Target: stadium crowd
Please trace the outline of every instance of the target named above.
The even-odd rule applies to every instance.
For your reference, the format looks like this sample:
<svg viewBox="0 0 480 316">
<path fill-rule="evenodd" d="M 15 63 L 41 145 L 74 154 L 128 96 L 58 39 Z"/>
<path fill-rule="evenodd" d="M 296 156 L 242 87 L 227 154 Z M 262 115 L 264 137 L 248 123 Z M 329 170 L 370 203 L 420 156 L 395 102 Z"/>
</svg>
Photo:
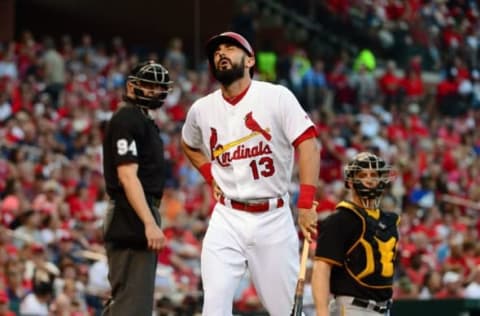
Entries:
<svg viewBox="0 0 480 316">
<path fill-rule="evenodd" d="M 162 54 L 153 52 L 141 57 L 117 36 L 108 43 L 96 42 L 90 34 L 84 34 L 77 44 L 68 34 L 58 39 L 48 37 L 38 40 L 32 32 L 24 31 L 18 39 L 0 46 L 0 315 L 30 314 L 41 315 L 98 315 L 103 301 L 108 295 L 107 269 L 102 242 L 102 220 L 108 201 L 103 181 L 101 163 L 101 142 L 105 123 L 120 104 L 126 72 L 141 59 L 156 59 L 169 69 L 175 84 L 172 92 L 155 118 L 161 127 L 170 171 L 161 207 L 168 246 L 159 253 L 159 267 L 156 280 L 158 315 L 192 315 L 199 310 L 201 300 L 199 258 L 202 239 L 214 201 L 210 189 L 182 153 L 180 147 L 180 130 L 187 110 L 194 100 L 216 88 L 205 63 L 191 70 L 180 38 L 172 38 Z M 396 299 L 480 298 L 480 245 L 476 242 L 480 235 L 480 159 L 480 110 L 480 72 L 476 69 L 477 43 L 473 59 L 467 48 L 471 43 L 469 28 L 462 28 L 456 44 L 439 57 L 434 79 L 425 78 L 422 55 L 413 53 L 401 67 L 392 59 L 382 64 L 367 48 L 353 56 L 344 50 L 330 57 L 308 52 L 293 43 L 274 53 L 273 63 L 268 47 L 258 45 L 257 68 L 255 77 L 284 84 L 294 91 L 316 123 L 322 148 L 320 182 L 317 194 L 319 219 L 323 219 L 345 195 L 342 164 L 359 151 L 370 150 L 380 154 L 395 166 L 398 175 L 384 199 L 382 208 L 401 213 L 401 239 L 394 295 Z M 240 311 L 254 311 L 262 308 L 255 291 L 247 276 L 238 290 L 236 309 Z M 304 309 L 308 313 L 313 303 L 307 286 Z M 290 191 L 294 206 L 298 188 L 295 184 Z M 444 32 L 451 26 L 449 22 L 439 26 Z M 426 0 L 423 11 L 433 3 Z"/>
</svg>

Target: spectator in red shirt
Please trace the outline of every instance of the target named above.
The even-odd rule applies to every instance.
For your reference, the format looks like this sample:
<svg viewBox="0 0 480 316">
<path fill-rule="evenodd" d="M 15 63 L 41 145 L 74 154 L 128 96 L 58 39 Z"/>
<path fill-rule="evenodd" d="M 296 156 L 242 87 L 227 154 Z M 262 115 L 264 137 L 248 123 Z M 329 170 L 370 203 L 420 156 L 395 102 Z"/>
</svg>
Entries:
<svg viewBox="0 0 480 316">
<path fill-rule="evenodd" d="M 462 137 L 459 132 L 455 129 L 453 122 L 449 119 L 444 120 L 444 125 L 439 128 L 437 132 L 437 136 L 442 140 L 448 149 L 453 149 L 458 147 L 461 143 Z"/>
<path fill-rule="evenodd" d="M 321 149 L 320 156 L 321 161 L 320 176 L 319 178 L 326 182 L 326 183 L 330 183 L 334 181 L 342 178 L 343 174 L 343 161 L 345 160 L 346 148 L 339 142 L 340 138 L 338 134 L 340 131 L 338 127 L 333 127 L 328 136 L 327 133 L 320 135 L 321 140 L 323 145 Z M 337 135 L 337 142 L 335 139 Z"/>
<path fill-rule="evenodd" d="M 455 24 L 453 17 L 449 17 L 447 20 L 447 25 L 443 28 L 442 37 L 442 43 L 444 47 L 448 50 L 454 50 L 458 48 L 462 42 L 462 38 L 463 38 L 462 34 L 456 29 Z"/>
<path fill-rule="evenodd" d="M 67 201 L 70 207 L 70 211 L 73 218 L 79 219 L 83 215 L 93 215 L 93 208 L 94 200 L 90 197 L 88 189 L 84 184 L 78 184 L 73 194 L 67 197 Z"/>
<path fill-rule="evenodd" d="M 348 111 L 351 106 L 355 103 L 355 92 L 349 84 L 349 78 L 347 74 L 346 67 L 346 61 L 342 60 L 338 60 L 335 64 L 331 72 L 327 76 L 327 81 L 329 86 L 332 90 L 334 95 L 334 105 L 333 110 L 337 113 Z"/>
<path fill-rule="evenodd" d="M 412 136 L 416 138 L 417 139 L 421 139 L 428 138 L 429 134 L 429 130 L 428 128 L 420 116 L 420 106 L 416 103 L 412 103 L 408 106 L 408 110 L 409 114 L 408 119 L 409 123 L 408 124 L 410 127 Z"/>
<path fill-rule="evenodd" d="M 428 265 L 423 262 L 422 256 L 422 252 L 415 252 L 410 259 L 410 266 L 406 267 L 405 272 L 408 277 L 411 281 L 417 288 L 421 288 L 422 284 L 426 275 L 429 271 Z"/>
<path fill-rule="evenodd" d="M 438 111 L 442 114 L 446 116 L 456 116 L 458 111 L 457 106 L 457 102 L 459 98 L 458 89 L 458 83 L 456 79 L 457 71 L 454 67 L 447 70 L 446 77 L 437 85 L 436 92 L 436 100 Z"/>
<path fill-rule="evenodd" d="M 470 271 L 469 267 L 468 267 L 466 259 L 463 252 L 463 244 L 457 243 L 450 245 L 450 255 L 446 259 L 444 263 L 445 270 L 450 270 L 455 271 L 460 274 L 460 277 L 467 276 Z"/>
<path fill-rule="evenodd" d="M 424 85 L 421 72 L 414 71 L 413 69 L 407 69 L 404 77 L 401 83 L 402 88 L 406 98 L 406 101 L 413 102 L 417 102 L 421 101 L 424 96 L 425 91 L 424 90 Z"/>
<path fill-rule="evenodd" d="M 399 141 L 400 140 L 407 140 L 409 136 L 409 126 L 407 118 L 403 115 L 401 114 L 397 114 L 399 115 L 394 116 L 393 122 L 387 126 L 387 132 L 388 140 L 393 143 L 395 143 Z"/>
<path fill-rule="evenodd" d="M 395 61 L 391 60 L 387 62 L 386 68 L 384 74 L 381 75 L 379 79 L 379 86 L 381 91 L 385 98 L 383 103 L 386 109 L 389 109 L 399 104 L 401 78 L 395 73 L 396 69 Z"/>
<path fill-rule="evenodd" d="M 386 6 L 385 7 L 385 12 L 388 20 L 393 21 L 398 21 L 402 19 L 405 13 L 406 9 L 404 1 L 390 0 L 389 0 Z"/>
</svg>

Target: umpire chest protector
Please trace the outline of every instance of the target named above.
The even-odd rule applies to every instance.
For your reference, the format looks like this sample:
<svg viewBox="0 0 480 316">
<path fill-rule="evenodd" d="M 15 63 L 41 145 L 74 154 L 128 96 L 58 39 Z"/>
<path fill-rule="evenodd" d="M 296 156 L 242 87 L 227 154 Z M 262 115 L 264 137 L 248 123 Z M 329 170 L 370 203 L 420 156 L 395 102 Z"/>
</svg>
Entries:
<svg viewBox="0 0 480 316">
<path fill-rule="evenodd" d="M 399 215 L 392 213 L 388 213 L 382 212 L 378 209 L 374 210 L 366 210 L 356 206 L 349 202 L 343 201 L 337 206 L 352 212 L 360 218 L 362 222 L 362 231 L 359 237 L 349 249 L 344 263 L 346 271 L 357 282 L 364 287 L 380 289 L 385 288 L 391 288 L 395 271 L 394 266 L 394 262 L 398 239 L 398 234 L 397 225 L 399 221 Z"/>
</svg>

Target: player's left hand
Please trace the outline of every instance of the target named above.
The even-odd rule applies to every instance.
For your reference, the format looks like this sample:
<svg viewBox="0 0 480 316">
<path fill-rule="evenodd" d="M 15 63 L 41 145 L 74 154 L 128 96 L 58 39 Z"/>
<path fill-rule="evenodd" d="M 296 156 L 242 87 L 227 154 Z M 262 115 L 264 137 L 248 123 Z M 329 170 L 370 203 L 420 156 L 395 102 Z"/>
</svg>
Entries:
<svg viewBox="0 0 480 316">
<path fill-rule="evenodd" d="M 313 242 L 313 238 L 317 233 L 317 215 L 316 208 L 319 203 L 315 201 L 311 209 L 304 209 L 300 208 L 298 211 L 298 223 L 302 232 L 302 233 L 309 243 Z"/>
</svg>

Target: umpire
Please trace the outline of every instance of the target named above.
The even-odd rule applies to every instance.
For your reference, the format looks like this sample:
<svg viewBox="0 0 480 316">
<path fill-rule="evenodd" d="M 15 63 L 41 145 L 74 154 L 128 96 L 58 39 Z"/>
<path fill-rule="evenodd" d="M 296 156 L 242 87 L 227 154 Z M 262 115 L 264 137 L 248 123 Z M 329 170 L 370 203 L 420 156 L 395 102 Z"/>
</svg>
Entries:
<svg viewBox="0 0 480 316">
<path fill-rule="evenodd" d="M 109 270 L 109 280 L 112 288 L 111 297 L 106 304 L 102 315 L 115 316 L 152 316 L 154 287 L 157 262 L 157 252 L 165 245 L 165 237 L 160 227 L 161 221 L 158 210 L 164 186 L 166 166 L 164 162 L 163 147 L 158 128 L 150 115 L 150 111 L 161 107 L 170 90 L 171 82 L 167 69 L 151 60 L 136 66 L 130 73 L 126 81 L 125 103 L 112 117 L 106 128 L 103 145 L 103 159 L 104 175 L 107 191 L 111 199 L 111 204 L 104 223 L 104 234 Z"/>
<path fill-rule="evenodd" d="M 391 167 L 381 158 L 369 152 L 360 152 L 346 166 L 344 172 L 346 188 L 350 191 L 350 199 L 342 201 L 336 206 L 336 212 L 325 219 L 319 228 L 312 278 L 312 288 L 318 316 L 371 316 L 388 315 L 391 304 L 393 279 L 395 270 L 395 261 L 397 244 L 399 236 L 398 231 L 399 216 L 394 213 L 384 211 L 380 209 L 381 199 L 385 189 L 394 178 Z M 330 293 L 334 298 L 329 309 L 328 302 Z"/>
</svg>

